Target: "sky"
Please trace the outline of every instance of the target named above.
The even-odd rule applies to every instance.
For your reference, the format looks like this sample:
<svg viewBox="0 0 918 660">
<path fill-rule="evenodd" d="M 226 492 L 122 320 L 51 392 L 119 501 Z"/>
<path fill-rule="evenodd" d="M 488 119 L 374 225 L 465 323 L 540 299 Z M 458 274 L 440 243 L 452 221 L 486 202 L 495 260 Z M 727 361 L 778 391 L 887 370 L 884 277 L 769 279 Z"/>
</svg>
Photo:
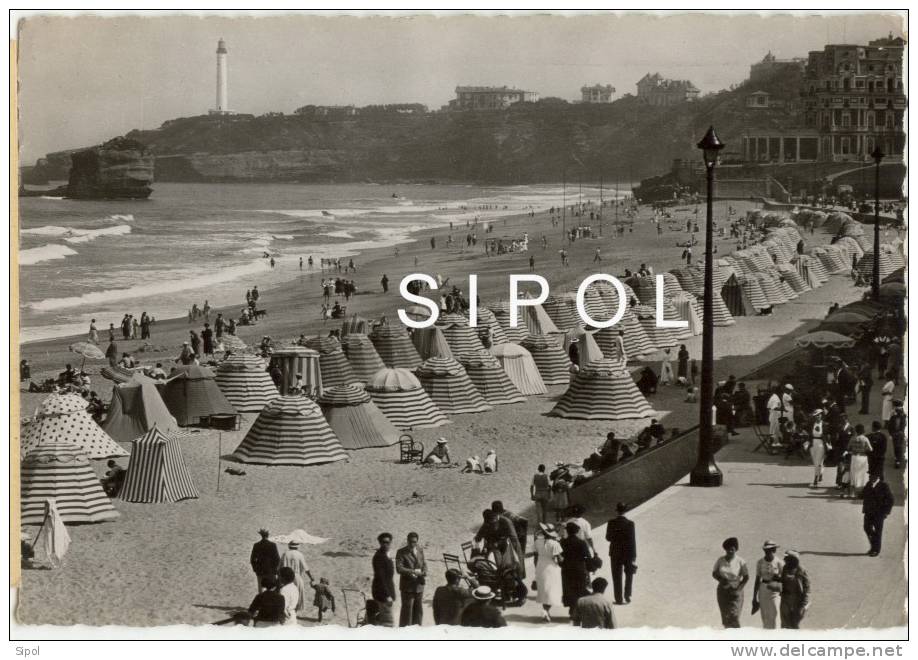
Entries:
<svg viewBox="0 0 918 660">
<path fill-rule="evenodd" d="M 435 110 L 450 101 L 457 85 L 509 85 L 575 101 L 583 84 L 613 84 L 617 96 L 635 92 L 635 82 L 648 72 L 659 72 L 666 78 L 689 79 L 705 93 L 724 89 L 747 78 L 749 66 L 770 51 L 780 58 L 801 57 L 827 43 L 864 43 L 887 34 L 903 35 L 903 18 L 889 13 L 820 15 L 684 14 L 672 15 L 625 14 L 613 15 L 481 17 L 471 16 L 338 17 L 278 14 L 259 16 L 84 16 L 36 15 L 19 23 L 18 77 L 21 163 L 28 164 L 48 152 L 94 144 L 136 128 L 152 129 L 171 118 L 204 114 L 215 105 L 216 45 L 219 38 L 227 40 L 230 109 L 255 115 L 270 111 L 290 112 L 303 105 L 357 105 L 420 102 Z"/>
</svg>

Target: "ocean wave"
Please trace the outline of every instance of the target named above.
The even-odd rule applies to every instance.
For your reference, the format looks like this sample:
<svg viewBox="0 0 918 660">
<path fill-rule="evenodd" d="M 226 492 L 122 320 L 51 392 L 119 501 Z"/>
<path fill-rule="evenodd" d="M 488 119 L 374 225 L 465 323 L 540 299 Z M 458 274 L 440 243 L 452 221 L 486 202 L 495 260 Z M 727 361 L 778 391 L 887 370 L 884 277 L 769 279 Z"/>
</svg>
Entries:
<svg viewBox="0 0 918 660">
<path fill-rule="evenodd" d="M 32 265 L 51 260 L 63 259 L 68 256 L 78 254 L 76 251 L 65 245 L 55 244 L 50 244 L 42 246 L 19 251 L 19 261 L 20 265 Z"/>
<path fill-rule="evenodd" d="M 131 225 L 115 225 L 117 226 L 108 227 L 92 230 L 75 230 L 74 235 L 63 239 L 67 242 L 73 244 L 79 244 L 93 241 L 102 236 L 120 236 L 130 234 L 132 230 Z"/>
<path fill-rule="evenodd" d="M 296 237 L 294 235 L 286 234 L 273 234 L 270 236 L 274 239 L 279 240 L 292 240 Z"/>
<path fill-rule="evenodd" d="M 51 225 L 33 228 L 22 229 L 19 234 L 52 237 L 63 237 L 66 242 L 73 244 L 78 244 L 92 241 L 101 236 L 116 236 L 130 234 L 132 230 L 131 225 L 120 224 L 96 229 L 85 229 L 63 226 Z M 114 215 L 107 218 L 111 220 L 133 221 L 133 215 Z"/>
</svg>

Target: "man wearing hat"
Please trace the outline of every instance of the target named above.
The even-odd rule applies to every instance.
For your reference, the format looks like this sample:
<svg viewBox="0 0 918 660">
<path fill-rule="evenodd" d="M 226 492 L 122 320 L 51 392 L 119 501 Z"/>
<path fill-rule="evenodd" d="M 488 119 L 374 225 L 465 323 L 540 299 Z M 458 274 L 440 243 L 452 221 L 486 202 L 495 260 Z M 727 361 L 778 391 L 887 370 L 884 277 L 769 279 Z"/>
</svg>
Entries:
<svg viewBox="0 0 918 660">
<path fill-rule="evenodd" d="M 756 575 L 754 584 L 752 613 L 755 614 L 756 608 L 760 611 L 764 629 L 776 629 L 781 589 L 781 574 L 784 565 L 782 560 L 776 558 L 776 551 L 779 546 L 772 541 L 766 540 L 763 545 L 764 556 L 756 563 Z"/>
<path fill-rule="evenodd" d="M 258 594 L 264 590 L 263 579 L 269 577 L 275 580 L 280 563 L 280 557 L 278 549 L 275 543 L 269 540 L 270 532 L 264 528 L 259 530 L 260 540 L 253 545 L 250 557 L 250 564 L 257 578 L 258 584 Z"/>
<path fill-rule="evenodd" d="M 495 595 L 489 586 L 479 586 L 472 593 L 473 600 L 462 612 L 460 619 L 460 625 L 464 627 L 472 627 L 495 628 L 506 627 L 507 623 L 501 613 L 491 602 Z"/>
<path fill-rule="evenodd" d="M 769 429 L 769 434 L 773 444 L 780 444 L 781 435 L 780 426 L 780 420 L 783 415 L 783 406 L 779 388 L 775 388 L 775 391 L 772 393 L 767 402 Z"/>
<path fill-rule="evenodd" d="M 445 576 L 447 581 L 446 585 L 438 587 L 435 591 L 432 604 L 434 620 L 436 625 L 459 625 L 462 613 L 466 606 L 473 600 L 471 592 L 466 588 L 461 586 L 462 573 L 455 569 L 448 569 Z"/>
<path fill-rule="evenodd" d="M 907 424 L 907 417 L 905 413 L 902 400 L 896 399 L 893 402 L 893 412 L 886 424 L 886 429 L 890 434 L 893 444 L 895 464 L 895 468 L 899 469 L 904 461 L 905 431 Z"/>
<path fill-rule="evenodd" d="M 636 568 L 636 546 L 635 523 L 625 516 L 628 507 L 620 501 L 616 507 L 618 515 L 607 522 L 606 539 L 609 543 L 610 564 L 613 583 L 615 603 L 620 605 L 631 602 L 633 579 Z M 624 602 L 622 587 L 624 573 Z"/>
<path fill-rule="evenodd" d="M 888 484 L 883 480 L 882 472 L 871 471 L 869 479 L 863 490 L 863 503 L 862 507 L 863 519 L 863 527 L 870 544 L 869 556 L 874 557 L 879 555 L 881 550 L 883 528 L 885 519 L 891 512 L 894 504 L 894 499 Z"/>
<path fill-rule="evenodd" d="M 784 411 L 783 416 L 792 421 L 794 421 L 794 388 L 792 384 L 789 383 L 784 385 L 784 392 L 782 396 L 782 403 Z"/>
</svg>

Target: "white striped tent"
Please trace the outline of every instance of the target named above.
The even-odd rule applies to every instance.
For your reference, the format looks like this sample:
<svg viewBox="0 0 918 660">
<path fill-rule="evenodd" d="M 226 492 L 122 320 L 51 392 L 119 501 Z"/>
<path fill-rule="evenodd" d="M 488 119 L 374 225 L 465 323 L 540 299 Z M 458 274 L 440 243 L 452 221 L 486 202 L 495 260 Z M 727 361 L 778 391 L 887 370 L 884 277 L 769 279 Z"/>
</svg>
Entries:
<svg viewBox="0 0 918 660">
<path fill-rule="evenodd" d="M 713 325 L 716 327 L 722 327 L 734 325 L 735 321 L 728 309 L 720 293 L 718 293 L 719 289 L 715 289 L 713 296 Z"/>
<path fill-rule="evenodd" d="M 676 346 L 679 342 L 679 336 L 673 328 L 659 327 L 657 324 L 656 314 L 654 309 L 648 306 L 640 305 L 635 305 L 630 310 L 636 315 L 641 326 L 655 347 L 659 349 Z"/>
<path fill-rule="evenodd" d="M 112 397 L 106 417 L 101 426 L 106 433 L 118 442 L 129 442 L 143 435 L 155 425 L 165 432 L 178 432 L 179 426 L 166 407 L 156 386 L 156 381 L 141 374 L 135 374 L 131 381 L 113 386 Z"/>
<path fill-rule="evenodd" d="M 463 353 L 470 353 L 484 348 L 475 329 L 468 326 L 468 320 L 460 316 L 456 319 L 452 316 L 441 326 L 444 337 L 452 352 L 452 356 L 456 356 Z"/>
<path fill-rule="evenodd" d="M 529 335 L 546 335 L 560 332 L 555 323 L 540 304 L 520 308 L 522 316 L 525 321 L 526 329 Z M 496 341 L 493 343 L 504 343 Z"/>
<path fill-rule="evenodd" d="M 567 385 L 570 380 L 570 361 L 568 356 L 565 352 L 557 335 L 530 335 L 520 344 L 529 351 L 535 363 L 545 385 Z"/>
<path fill-rule="evenodd" d="M 619 309 L 619 296 L 616 288 L 611 283 L 604 281 L 595 281 L 588 290 L 596 290 L 604 302 L 607 309 L 610 315 Z M 632 301 L 639 302 L 637 295 L 628 283 L 622 281 L 621 283 L 625 293 L 626 307 L 631 305 Z"/>
<path fill-rule="evenodd" d="M 350 450 L 374 447 L 385 447 L 397 443 L 401 432 L 385 416 L 372 401 L 370 396 L 361 385 L 351 384 L 329 388 L 325 390 L 320 398 L 319 402 L 327 421 L 344 448 Z"/>
<path fill-rule="evenodd" d="M 702 334 L 702 325 L 701 316 L 698 311 L 699 307 L 697 299 L 689 293 L 680 290 L 679 292 L 668 299 L 676 311 L 678 320 L 688 321 L 688 333 L 693 336 Z"/>
<path fill-rule="evenodd" d="M 817 258 L 813 256 L 804 254 L 797 256 L 795 265 L 798 272 L 807 284 L 813 289 L 820 287 L 828 280 L 828 275 L 821 261 Z"/>
<path fill-rule="evenodd" d="M 434 403 L 446 414 L 478 413 L 491 410 L 492 406 L 485 402 L 460 363 L 451 358 L 436 357 L 426 360 L 416 371 L 416 376 Z"/>
<path fill-rule="evenodd" d="M 836 241 L 835 246 L 843 247 L 848 251 L 849 257 L 853 255 L 858 259 L 860 259 L 864 256 L 865 251 L 855 238 L 852 236 L 843 236 Z"/>
<path fill-rule="evenodd" d="M 394 425 L 401 429 L 430 428 L 437 427 L 450 422 L 443 413 L 430 398 L 418 379 L 408 369 L 398 368 L 385 368 L 378 371 L 366 384 L 366 389 L 375 404 Z"/>
<path fill-rule="evenodd" d="M 758 278 L 754 275 L 744 279 L 742 284 L 742 288 L 755 311 L 760 311 L 767 308 L 771 305 L 766 295 Z"/>
<path fill-rule="evenodd" d="M 646 276 L 636 276 L 630 279 L 629 282 L 636 294 L 641 304 L 652 307 L 655 307 L 655 299 L 656 287 L 655 276 L 648 275 Z"/>
<path fill-rule="evenodd" d="M 418 353 L 424 360 L 434 357 L 453 357 L 453 352 L 444 335 L 442 327 L 437 325 L 433 325 L 425 328 L 414 329 L 411 335 L 411 340 Z"/>
<path fill-rule="evenodd" d="M 61 444 L 68 445 L 82 452 L 92 459 L 99 459 L 128 456 L 128 452 L 118 445 L 92 418 L 87 411 L 87 402 L 82 398 L 73 394 L 57 394 L 51 393 L 38 407 L 34 416 L 24 428 L 21 438 L 20 455 L 25 455 L 34 450 L 50 444 Z"/>
<path fill-rule="evenodd" d="M 482 306 L 477 306 L 477 320 L 478 326 L 476 329 L 480 341 L 487 334 L 487 330 L 490 330 L 491 344 L 506 343 L 509 339 L 504 329 L 492 311 L 486 307 Z"/>
<path fill-rule="evenodd" d="M 703 274 L 697 268 L 687 267 L 680 267 L 670 271 L 677 279 L 682 289 L 696 296 L 703 295 L 704 283 Z"/>
<path fill-rule="evenodd" d="M 469 353 L 459 354 L 459 360 L 472 383 L 485 401 L 492 405 L 503 405 L 524 402 L 525 398 L 513 384 L 497 360 L 488 350 L 482 349 Z"/>
<path fill-rule="evenodd" d="M 841 254 L 838 250 L 829 251 L 828 247 L 819 246 L 812 249 L 810 253 L 818 258 L 829 275 L 838 274 L 850 269 L 850 262 L 846 263 Z"/>
<path fill-rule="evenodd" d="M 370 336 L 372 342 L 384 364 L 390 368 L 398 368 L 413 369 L 418 367 L 423 361 L 411 341 L 404 327 L 384 324 L 374 329 Z"/>
<path fill-rule="evenodd" d="M 652 408 L 640 392 L 630 374 L 613 361 L 606 359 L 589 364 L 574 376 L 569 387 L 549 414 L 553 416 L 575 419 L 600 420 L 619 420 L 644 418 L 654 414 Z"/>
<path fill-rule="evenodd" d="M 880 264 L 880 278 L 882 279 L 904 265 L 900 259 L 896 259 L 888 250 L 884 250 L 881 244 L 879 264 Z M 868 252 L 866 252 L 859 262 L 857 267 L 858 271 L 864 275 L 869 277 L 873 275 L 874 253 L 872 249 Z"/>
<path fill-rule="evenodd" d="M 510 319 L 509 302 L 505 301 L 501 301 L 490 306 L 492 312 L 504 331 L 508 342 L 518 343 L 524 340 L 528 334 L 527 325 L 521 312 L 517 319 L 517 328 L 510 327 Z"/>
<path fill-rule="evenodd" d="M 577 326 L 564 333 L 563 338 L 563 347 L 565 352 L 569 357 L 571 354 L 571 346 L 576 345 L 578 367 L 582 367 L 589 363 L 603 358 L 603 354 L 596 342 L 592 332 L 588 332 L 583 326 Z"/>
<path fill-rule="evenodd" d="M 547 389 L 534 360 L 529 351 L 516 344 L 508 343 L 494 346 L 490 349 L 492 354 L 498 359 L 502 367 L 518 390 L 525 395 L 537 395 L 547 393 Z"/>
<path fill-rule="evenodd" d="M 793 290 L 798 293 L 809 291 L 811 287 L 807 284 L 803 277 L 798 273 L 796 267 L 789 263 L 778 264 L 777 269 L 784 281 L 788 283 Z"/>
<path fill-rule="evenodd" d="M 318 405 L 305 396 L 282 396 L 269 403 L 261 412 L 232 456 L 239 462 L 266 465 L 288 465 L 305 466 L 347 460 L 347 454 L 325 419 Z"/>
<path fill-rule="evenodd" d="M 294 388 L 297 382 L 297 376 L 302 376 L 304 393 L 311 397 L 317 397 L 321 394 L 323 386 L 320 367 L 320 357 L 319 352 L 302 346 L 294 345 L 276 349 L 271 356 L 271 364 L 276 365 L 282 374 L 280 389 L 281 395 L 287 395 L 290 390 Z"/>
<path fill-rule="evenodd" d="M 754 277 L 758 280 L 770 305 L 783 304 L 787 302 L 787 298 L 777 281 L 771 277 L 766 273 L 755 273 Z"/>
<path fill-rule="evenodd" d="M 577 311 L 574 297 L 564 294 L 560 296 L 549 296 L 542 305 L 548 315 L 554 322 L 557 327 L 560 331 L 566 331 L 579 325 L 583 322 Z"/>
<path fill-rule="evenodd" d="M 626 354 L 629 360 L 633 360 L 641 356 L 647 355 L 657 350 L 653 342 L 647 334 L 630 307 L 629 307 L 620 322 L 614 326 L 598 330 L 593 336 L 604 356 L 608 358 L 620 359 L 618 344 L 619 331 L 623 331 L 623 341 Z"/>
<path fill-rule="evenodd" d="M 350 333 L 342 338 L 342 346 L 355 377 L 360 382 L 365 383 L 372 375 L 385 366 L 369 337 L 364 334 Z"/>
<path fill-rule="evenodd" d="M 271 401 L 278 397 L 279 393 L 271 377 L 260 360 L 253 355 L 238 353 L 230 356 L 217 367 L 215 375 L 216 384 L 227 399 L 238 412 L 259 412 Z M 167 433 L 169 429 L 161 429 Z"/>
<path fill-rule="evenodd" d="M 358 378 L 354 374 L 338 340 L 333 337 L 314 337 L 306 340 L 306 347 L 319 352 L 319 364 L 322 377 L 323 389 L 331 387 L 359 382 Z"/>
<path fill-rule="evenodd" d="M 677 277 L 671 272 L 663 272 L 664 284 L 664 297 L 673 297 L 684 291 Z"/>
<path fill-rule="evenodd" d="M 151 503 L 176 502 L 187 499 L 197 499 L 199 495 L 185 463 L 179 443 L 174 437 L 163 433 L 155 425 L 150 431 L 133 442 L 130 461 L 119 497 L 127 502 Z"/>
<path fill-rule="evenodd" d="M 584 309 L 591 318 L 598 321 L 606 321 L 613 315 L 613 311 L 606 300 L 599 292 L 594 285 L 586 289 L 584 293 Z M 569 294 L 574 301 L 576 308 L 576 291 Z M 584 324 L 585 320 L 581 318 L 578 311 L 578 320 L 580 324 Z"/>
<path fill-rule="evenodd" d="M 682 316 L 674 304 L 671 299 L 664 298 L 663 310 L 664 314 L 664 320 L 673 321 L 689 320 L 689 327 L 683 328 L 673 328 L 673 331 L 677 338 L 681 340 L 690 338 L 693 334 L 690 320 Z M 691 301 L 689 301 L 689 309 L 691 309 Z"/>
<path fill-rule="evenodd" d="M 32 450 L 23 457 L 20 470 L 21 524 L 42 524 L 45 513 L 45 499 L 53 499 L 64 523 L 94 523 L 115 520 L 119 514 L 104 491 L 87 455 L 72 443 L 48 443 Z"/>
</svg>

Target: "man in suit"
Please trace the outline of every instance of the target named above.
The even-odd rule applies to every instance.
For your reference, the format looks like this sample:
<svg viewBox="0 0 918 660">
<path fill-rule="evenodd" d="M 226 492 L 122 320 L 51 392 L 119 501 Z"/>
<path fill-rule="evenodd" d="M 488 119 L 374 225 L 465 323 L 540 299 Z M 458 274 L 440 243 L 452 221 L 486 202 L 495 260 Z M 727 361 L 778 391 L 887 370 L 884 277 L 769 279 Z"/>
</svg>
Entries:
<svg viewBox="0 0 918 660">
<path fill-rule="evenodd" d="M 390 533 L 384 532 L 377 537 L 379 547 L 372 559 L 373 577 L 371 591 L 373 600 L 379 605 L 379 612 L 377 616 L 380 620 L 391 621 L 391 609 L 396 597 L 396 592 L 394 582 L 395 567 L 389 553 L 393 537 Z"/>
<path fill-rule="evenodd" d="M 874 557 L 880 555 L 883 527 L 885 518 L 890 514 L 895 500 L 888 485 L 882 478 L 882 472 L 871 472 L 869 480 L 863 490 L 863 527 L 870 543 L 869 556 Z"/>
<path fill-rule="evenodd" d="M 868 457 L 868 468 L 870 473 L 882 474 L 884 470 L 884 466 L 887 449 L 887 438 L 882 429 L 882 424 L 879 420 L 872 421 L 872 431 L 867 437 L 870 442 L 872 449 Z"/>
<path fill-rule="evenodd" d="M 260 529 L 259 532 L 261 539 L 253 545 L 250 557 L 250 564 L 257 578 L 258 584 L 258 593 L 262 593 L 265 589 L 264 584 L 264 579 L 269 577 L 275 581 L 280 563 L 280 557 L 278 549 L 275 543 L 269 540 L 269 531 L 265 529 Z"/>
<path fill-rule="evenodd" d="M 894 409 L 892 415 L 886 423 L 887 430 L 890 434 L 892 441 L 894 450 L 895 468 L 899 469 L 904 461 L 905 435 L 907 424 L 907 417 L 904 411 L 902 400 L 893 400 Z"/>
<path fill-rule="evenodd" d="M 395 564 L 396 571 L 400 576 L 399 588 L 401 597 L 400 627 L 412 625 L 422 625 L 423 613 L 422 602 L 427 569 L 423 551 L 418 544 L 419 537 L 417 533 L 411 531 L 407 536 L 407 545 L 397 550 Z"/>
<path fill-rule="evenodd" d="M 633 579 L 636 568 L 636 539 L 634 522 L 630 520 L 624 515 L 627 510 L 625 503 L 619 502 L 616 507 L 618 516 L 607 523 L 606 539 L 609 543 L 610 563 L 614 589 L 615 604 L 621 605 L 631 602 Z M 623 573 L 625 580 L 623 602 L 622 581 Z"/>
</svg>

